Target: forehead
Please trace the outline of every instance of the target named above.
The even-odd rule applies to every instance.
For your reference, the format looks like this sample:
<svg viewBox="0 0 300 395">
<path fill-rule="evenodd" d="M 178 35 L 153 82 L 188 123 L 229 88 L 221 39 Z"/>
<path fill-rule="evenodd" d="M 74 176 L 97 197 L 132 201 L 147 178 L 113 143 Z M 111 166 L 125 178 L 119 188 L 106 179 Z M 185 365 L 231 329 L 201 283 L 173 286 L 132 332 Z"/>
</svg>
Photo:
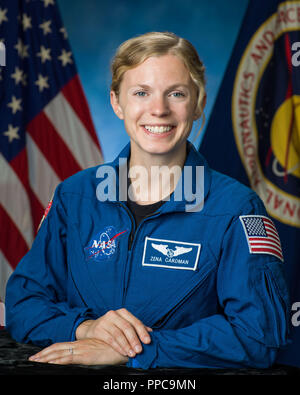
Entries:
<svg viewBox="0 0 300 395">
<path fill-rule="evenodd" d="M 174 55 L 168 54 L 166 55 L 149 57 L 141 64 L 133 68 L 128 70 L 124 73 L 122 82 L 127 86 L 143 84 L 151 85 L 163 83 L 182 84 L 188 85 L 192 83 L 192 80 L 189 72 L 182 60 Z"/>
</svg>

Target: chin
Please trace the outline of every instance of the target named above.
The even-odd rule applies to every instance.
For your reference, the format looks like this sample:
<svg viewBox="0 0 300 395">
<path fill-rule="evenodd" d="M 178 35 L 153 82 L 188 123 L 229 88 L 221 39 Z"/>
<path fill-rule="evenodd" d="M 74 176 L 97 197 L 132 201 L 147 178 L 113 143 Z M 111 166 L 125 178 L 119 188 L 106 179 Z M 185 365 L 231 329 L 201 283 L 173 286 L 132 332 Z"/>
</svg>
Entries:
<svg viewBox="0 0 300 395">
<path fill-rule="evenodd" d="M 185 150 L 185 144 L 175 145 L 176 144 L 168 145 L 164 145 L 160 144 L 162 145 L 155 145 L 144 147 L 143 151 L 145 151 L 150 154 L 155 155 L 167 155 L 179 153 L 183 147 Z"/>
<path fill-rule="evenodd" d="M 170 146 L 172 145 L 161 144 L 157 143 L 159 144 L 152 144 L 144 145 L 142 149 L 146 152 L 150 154 L 157 154 L 159 155 L 168 154 L 174 150 L 174 145 Z"/>
</svg>

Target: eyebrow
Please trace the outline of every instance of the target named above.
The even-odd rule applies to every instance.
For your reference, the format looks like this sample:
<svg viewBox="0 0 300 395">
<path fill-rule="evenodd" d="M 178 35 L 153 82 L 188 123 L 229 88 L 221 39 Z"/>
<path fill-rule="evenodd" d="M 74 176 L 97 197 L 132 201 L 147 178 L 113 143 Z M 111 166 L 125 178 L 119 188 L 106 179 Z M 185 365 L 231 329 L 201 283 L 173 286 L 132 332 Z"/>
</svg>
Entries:
<svg viewBox="0 0 300 395">
<path fill-rule="evenodd" d="M 189 86 L 185 84 L 177 83 L 179 84 L 174 84 L 170 86 L 166 89 L 167 91 L 172 90 L 178 88 L 189 88 Z M 132 88 L 136 87 L 140 87 L 146 89 L 148 89 L 152 87 L 146 84 L 137 84 L 132 87 Z"/>
</svg>

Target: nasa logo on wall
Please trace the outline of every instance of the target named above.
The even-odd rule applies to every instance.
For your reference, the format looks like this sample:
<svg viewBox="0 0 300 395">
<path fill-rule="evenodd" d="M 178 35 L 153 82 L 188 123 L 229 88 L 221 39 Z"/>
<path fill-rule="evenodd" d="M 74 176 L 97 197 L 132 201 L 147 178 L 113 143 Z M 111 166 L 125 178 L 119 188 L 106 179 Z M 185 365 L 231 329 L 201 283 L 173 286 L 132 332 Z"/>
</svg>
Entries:
<svg viewBox="0 0 300 395">
<path fill-rule="evenodd" d="M 300 41 L 300 1 L 280 3 L 277 11 L 262 24 L 252 37 L 245 50 L 237 70 L 232 97 L 232 116 L 234 135 L 240 156 L 250 181 L 251 187 L 256 191 L 263 201 L 269 214 L 280 221 L 290 225 L 300 227 L 300 76 L 300 69 L 292 65 L 292 46 L 294 42 Z"/>
</svg>

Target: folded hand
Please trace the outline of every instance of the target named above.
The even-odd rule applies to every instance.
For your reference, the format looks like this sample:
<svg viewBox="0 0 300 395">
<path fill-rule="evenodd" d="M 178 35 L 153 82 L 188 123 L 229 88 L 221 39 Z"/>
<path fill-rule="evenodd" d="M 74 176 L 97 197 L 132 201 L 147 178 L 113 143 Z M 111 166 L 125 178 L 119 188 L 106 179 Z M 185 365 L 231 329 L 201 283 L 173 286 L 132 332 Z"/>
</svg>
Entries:
<svg viewBox="0 0 300 395">
<path fill-rule="evenodd" d="M 29 358 L 30 361 L 47 363 L 64 364 L 107 365 L 116 365 L 126 363 L 128 358 L 120 354 L 107 344 L 100 340 L 96 339 L 84 339 L 70 342 L 55 343 L 34 355 Z"/>
</svg>

